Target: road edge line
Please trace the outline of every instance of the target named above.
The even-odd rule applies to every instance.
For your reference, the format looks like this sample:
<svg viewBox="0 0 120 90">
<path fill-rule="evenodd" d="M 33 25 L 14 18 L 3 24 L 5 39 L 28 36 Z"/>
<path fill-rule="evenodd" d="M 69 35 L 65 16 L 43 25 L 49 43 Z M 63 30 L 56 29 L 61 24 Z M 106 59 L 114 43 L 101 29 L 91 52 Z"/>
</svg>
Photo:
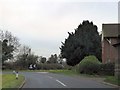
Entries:
<svg viewBox="0 0 120 90">
<path fill-rule="evenodd" d="M 108 85 L 118 88 L 120 88 L 120 86 L 116 85 L 103 81 L 102 83 Z"/>
<path fill-rule="evenodd" d="M 66 87 L 68 85 L 66 85 L 60 81 L 56 79 L 57 82 Z"/>
<path fill-rule="evenodd" d="M 25 78 L 21 85 L 20 84 L 19 89 L 21 89 L 24 85 L 26 81 L 26 78 Z"/>
</svg>

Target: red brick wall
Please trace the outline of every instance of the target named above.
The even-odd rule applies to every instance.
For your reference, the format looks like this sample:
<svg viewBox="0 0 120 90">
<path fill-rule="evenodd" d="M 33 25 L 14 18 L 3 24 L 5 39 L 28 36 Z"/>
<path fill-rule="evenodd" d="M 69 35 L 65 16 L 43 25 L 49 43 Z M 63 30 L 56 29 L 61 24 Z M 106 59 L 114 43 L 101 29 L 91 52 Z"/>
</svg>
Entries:
<svg viewBox="0 0 120 90">
<path fill-rule="evenodd" d="M 102 63 L 112 62 L 116 62 L 115 61 L 118 56 L 118 51 L 116 47 L 112 46 L 112 44 L 116 42 L 118 40 L 115 38 L 109 38 L 109 39 L 111 42 L 111 44 L 107 41 L 107 38 L 104 38 L 102 42 Z"/>
</svg>

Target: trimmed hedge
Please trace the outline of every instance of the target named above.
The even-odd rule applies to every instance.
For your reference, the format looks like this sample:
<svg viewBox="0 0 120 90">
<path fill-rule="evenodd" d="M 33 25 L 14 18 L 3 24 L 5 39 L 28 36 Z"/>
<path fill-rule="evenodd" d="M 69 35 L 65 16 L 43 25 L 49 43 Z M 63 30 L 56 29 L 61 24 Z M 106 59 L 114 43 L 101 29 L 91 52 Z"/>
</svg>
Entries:
<svg viewBox="0 0 120 90">
<path fill-rule="evenodd" d="M 114 72 L 115 67 L 115 63 L 107 63 L 105 64 L 101 64 L 101 68 L 99 72 L 100 75 L 112 75 L 113 77 L 115 70 Z"/>
<path fill-rule="evenodd" d="M 79 67 L 79 71 L 80 73 L 89 74 L 96 74 L 100 71 L 100 67 L 101 63 L 95 56 L 88 56 L 86 57 L 80 62 Z"/>
</svg>

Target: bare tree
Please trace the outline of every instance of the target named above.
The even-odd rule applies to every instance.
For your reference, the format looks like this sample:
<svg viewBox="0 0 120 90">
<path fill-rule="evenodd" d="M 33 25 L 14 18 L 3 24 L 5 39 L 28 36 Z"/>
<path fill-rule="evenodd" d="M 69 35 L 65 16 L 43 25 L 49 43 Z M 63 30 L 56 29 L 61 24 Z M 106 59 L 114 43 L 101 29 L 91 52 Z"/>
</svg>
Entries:
<svg viewBox="0 0 120 90">
<path fill-rule="evenodd" d="M 2 60 L 3 62 L 9 59 L 12 60 L 14 60 L 14 58 L 17 54 L 19 49 L 20 43 L 19 44 L 19 39 L 12 34 L 11 32 L 7 31 L 0 30 L 0 40 L 2 43 Z"/>
<path fill-rule="evenodd" d="M 19 39 L 13 35 L 12 34 L 11 32 L 7 31 L 0 30 L 0 40 L 2 43 L 5 39 L 8 40 L 8 45 L 14 46 L 14 52 L 17 52 L 20 46 Z"/>
<path fill-rule="evenodd" d="M 29 46 L 23 45 L 20 47 L 19 54 L 31 54 L 31 48 Z"/>
</svg>

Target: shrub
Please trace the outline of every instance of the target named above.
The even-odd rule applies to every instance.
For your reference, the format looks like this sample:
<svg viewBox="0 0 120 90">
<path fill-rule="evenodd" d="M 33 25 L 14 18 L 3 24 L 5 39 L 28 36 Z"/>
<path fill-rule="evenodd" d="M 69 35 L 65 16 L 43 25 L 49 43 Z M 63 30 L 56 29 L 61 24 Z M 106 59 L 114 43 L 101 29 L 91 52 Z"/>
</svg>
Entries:
<svg viewBox="0 0 120 90">
<path fill-rule="evenodd" d="M 107 63 L 105 64 L 101 64 L 101 68 L 99 74 L 102 75 L 114 75 L 115 63 Z"/>
<path fill-rule="evenodd" d="M 38 64 L 37 67 L 38 71 L 40 69 L 46 70 L 55 69 L 63 69 L 62 65 L 60 64 L 48 64 L 44 63 L 46 64 Z"/>
<path fill-rule="evenodd" d="M 5 62 L 3 66 L 2 67 L 3 71 L 5 69 L 11 69 L 9 70 L 14 69 L 15 69 L 15 64 L 11 62 Z"/>
<path fill-rule="evenodd" d="M 94 74 L 98 73 L 98 72 L 100 69 L 100 64 L 101 64 L 99 60 L 94 56 L 88 56 L 86 57 L 81 61 L 79 65 L 79 69 L 80 73 L 90 74 Z"/>
</svg>

